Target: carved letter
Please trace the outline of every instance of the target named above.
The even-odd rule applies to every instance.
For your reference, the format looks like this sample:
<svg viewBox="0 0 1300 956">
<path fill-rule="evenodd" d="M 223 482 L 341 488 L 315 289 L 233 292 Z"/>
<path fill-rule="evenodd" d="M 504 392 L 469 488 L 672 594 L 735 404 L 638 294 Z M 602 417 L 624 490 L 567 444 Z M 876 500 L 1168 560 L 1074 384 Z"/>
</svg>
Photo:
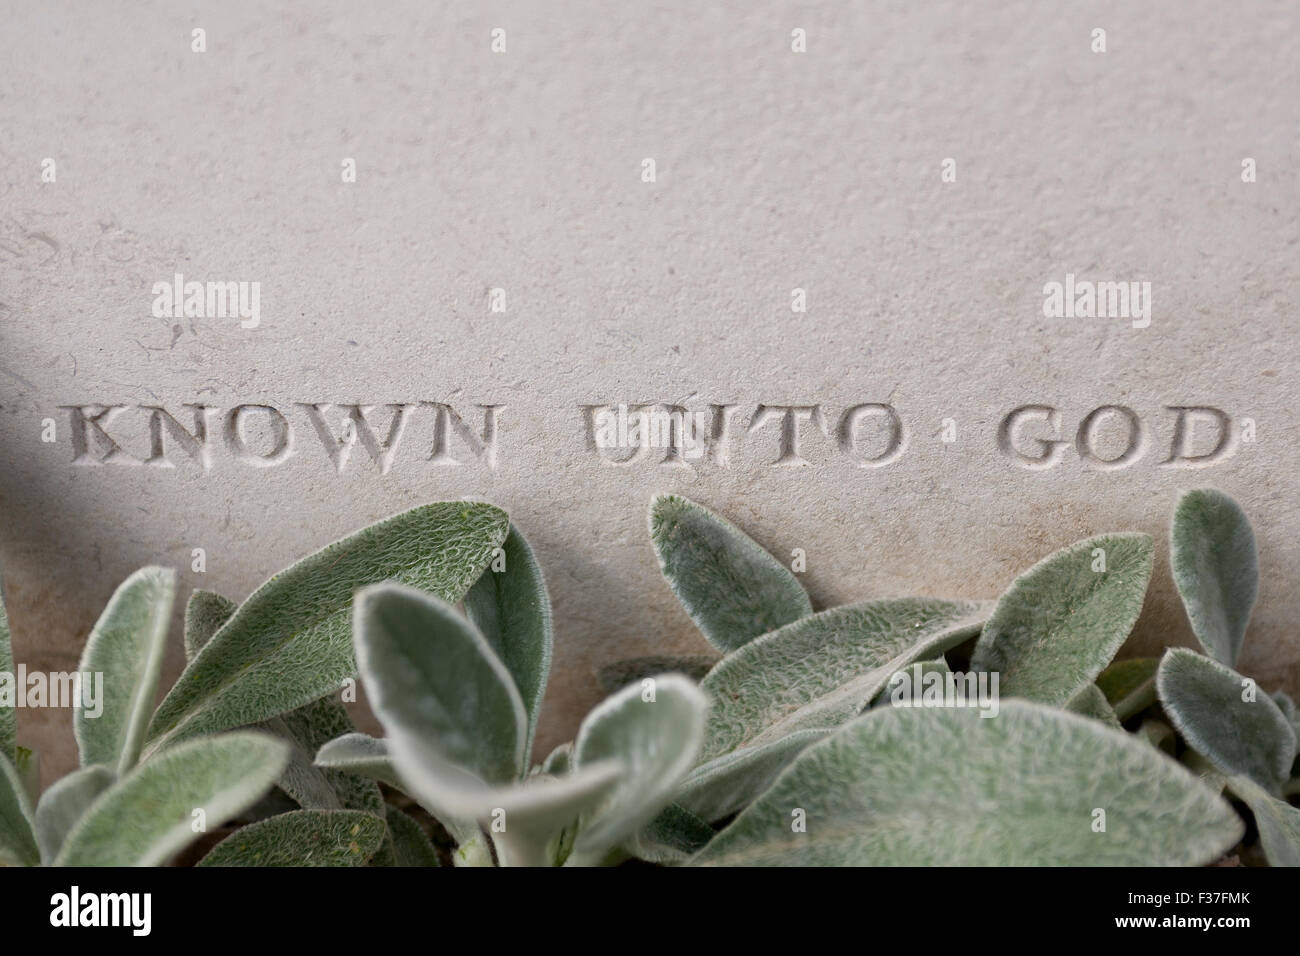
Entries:
<svg viewBox="0 0 1300 956">
<path fill-rule="evenodd" d="M 1144 443 L 1144 433 L 1142 424 L 1135 412 L 1126 406 L 1108 405 L 1096 408 L 1081 421 L 1076 436 L 1076 448 L 1080 458 L 1087 467 L 1099 470 L 1116 470 L 1129 466 L 1141 456 Z M 1096 427 L 1104 416 L 1113 412 L 1118 413 L 1128 421 L 1129 433 L 1129 443 L 1120 455 L 1111 459 L 1102 459 L 1096 456 L 1093 450 Z"/>
<path fill-rule="evenodd" d="M 858 467 L 869 468 L 881 467 L 890 463 L 902 453 L 904 439 L 902 422 L 894 408 L 888 404 L 868 403 L 847 408 L 841 417 L 838 428 L 839 443 L 843 451 L 856 461 Z M 889 437 L 883 452 L 873 457 L 866 457 L 858 452 L 856 441 L 857 428 L 864 418 L 884 416 L 889 432 Z"/>
<path fill-rule="evenodd" d="M 799 422 L 810 420 L 826 435 L 826 428 L 820 405 L 806 406 L 784 406 L 759 404 L 746 431 L 752 432 L 762 427 L 770 420 L 778 417 L 782 419 L 778 459 L 773 463 L 773 467 L 794 467 L 809 464 L 799 454 Z"/>
<path fill-rule="evenodd" d="M 292 430 L 290 424 L 283 414 L 273 407 L 265 405 L 246 404 L 233 407 L 227 414 L 224 426 L 225 443 L 237 461 L 255 467 L 269 467 L 281 464 L 292 454 Z M 272 447 L 270 451 L 260 455 L 248 449 L 244 429 L 244 415 L 255 412 L 268 414 L 272 436 Z"/>
<path fill-rule="evenodd" d="M 1040 470 L 1049 468 L 1057 463 L 1067 442 L 1054 437 L 1047 439 L 1031 439 L 1038 445 L 1039 453 L 1035 455 L 1028 455 L 1018 449 L 1019 437 L 1019 427 L 1022 422 L 1031 419 L 1046 420 L 1053 436 L 1059 435 L 1060 423 L 1059 412 L 1054 407 L 1045 405 L 1024 405 L 1013 410 L 1005 416 L 999 426 L 997 442 L 1000 449 L 1005 455 L 1027 469 Z"/>
<path fill-rule="evenodd" d="M 150 413 L 150 456 L 143 464 L 171 469 L 174 465 L 166 456 L 163 437 L 164 431 L 196 461 L 204 471 L 209 470 L 211 463 L 210 457 L 209 432 L 210 418 L 217 410 L 211 407 L 197 404 L 184 404 L 185 408 L 193 410 L 195 424 L 194 433 L 189 432 L 177 419 L 160 406 L 141 406 Z"/>
<path fill-rule="evenodd" d="M 81 405 L 59 406 L 59 408 L 70 411 L 72 443 L 74 453 L 73 464 L 92 466 L 110 464 L 139 465 L 139 460 L 126 453 L 105 430 L 126 406 Z M 95 450 L 102 452 L 96 455 Z"/>
<path fill-rule="evenodd" d="M 1204 406 L 1166 406 L 1167 410 L 1175 412 L 1177 416 L 1169 457 L 1160 465 L 1190 468 L 1208 467 L 1236 453 L 1236 435 L 1231 418 L 1220 409 Z M 1218 428 L 1218 441 L 1208 453 L 1197 455 L 1189 454 L 1194 425 L 1196 417 L 1209 418 Z"/>
<path fill-rule="evenodd" d="M 392 412 L 387 438 L 380 442 L 367 418 L 376 406 L 354 404 L 337 406 L 347 411 L 342 437 L 338 437 L 331 430 L 322 413 L 333 406 L 329 403 L 310 404 L 298 403 L 307 413 L 336 471 L 341 474 L 345 469 L 353 447 L 358 439 L 373 462 L 377 463 L 381 476 L 388 473 L 403 435 L 410 411 L 417 406 L 410 404 L 390 404 L 386 406 Z"/>
</svg>

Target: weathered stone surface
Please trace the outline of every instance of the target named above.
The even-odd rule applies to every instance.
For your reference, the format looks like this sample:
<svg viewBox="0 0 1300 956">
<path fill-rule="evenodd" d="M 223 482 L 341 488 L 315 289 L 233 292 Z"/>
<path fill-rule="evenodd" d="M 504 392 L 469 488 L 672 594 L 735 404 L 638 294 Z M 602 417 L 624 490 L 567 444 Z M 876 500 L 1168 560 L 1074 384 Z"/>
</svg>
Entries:
<svg viewBox="0 0 1300 956">
<path fill-rule="evenodd" d="M 726 514 L 779 556 L 807 551 L 805 581 L 819 608 L 870 596 L 994 597 L 1020 569 L 1067 542 L 1111 529 L 1152 532 L 1161 543 L 1153 586 L 1131 650 L 1191 639 L 1168 577 L 1167 521 L 1180 489 L 1209 484 L 1237 497 L 1257 526 L 1264 580 L 1240 667 L 1269 686 L 1300 687 L 1300 482 L 1296 478 L 1300 205 L 1294 136 L 1300 125 L 1300 35 L 1272 3 L 1181 2 L 1059 10 L 1042 4 L 878 4 L 801 10 L 765 1 L 722 9 L 674 0 L 651 8 L 529 4 L 439 10 L 427 3 L 330 4 L 314 15 L 227 3 L 198 18 L 159 6 L 128 13 L 103 5 L 8 10 L 0 44 L 0 542 L 18 658 L 34 669 L 69 670 L 113 586 L 145 562 L 177 566 L 183 582 L 239 598 L 293 558 L 379 517 L 423 501 L 474 495 L 506 507 L 537 549 L 554 597 L 558 643 L 539 747 L 560 741 L 599 695 L 592 667 L 620 657 L 706 649 L 658 575 L 644 516 L 652 492 L 679 491 Z M 585 406 L 659 401 L 707 413 L 729 404 L 727 443 L 664 465 L 662 449 L 620 468 L 588 433 Z M 1149 316 L 1051 317 L 1051 289 L 1108 280 L 1149 284 Z M 184 281 L 259 283 L 256 317 L 173 317 L 165 289 Z M 73 763 L 69 712 L 23 711 L 20 739 L 45 751 L 46 780 Z M 348 413 L 323 403 L 376 405 L 347 460 L 319 434 Z M 1171 461 L 1179 406 L 1202 406 L 1183 452 L 1207 454 L 1225 420 L 1231 437 L 1212 462 Z M 1050 433 L 1066 441 L 1051 467 L 1024 461 Z M 400 444 L 386 457 L 392 403 L 408 405 Z M 125 407 L 99 420 L 119 451 L 84 424 L 92 405 Z M 1123 454 L 1131 421 L 1141 423 L 1141 443 L 1113 468 L 1098 463 Z M 1074 445 L 1080 422 L 1101 406 L 1092 445 Z M 1032 404 L 1018 427 L 999 431 L 1008 412 Z M 1092 52 L 1092 28 L 1106 28 L 1108 53 Z M 206 29 L 207 52 L 190 52 L 192 28 Z M 179 619 L 167 675 L 182 663 Z M 793 29 L 807 30 L 807 53 L 791 52 Z M 490 50 L 495 27 L 506 29 L 506 53 Z M 192 572 L 192 549 L 205 549 L 206 573 Z M 1257 182 L 1242 182 L 1243 159 L 1256 161 Z"/>
</svg>

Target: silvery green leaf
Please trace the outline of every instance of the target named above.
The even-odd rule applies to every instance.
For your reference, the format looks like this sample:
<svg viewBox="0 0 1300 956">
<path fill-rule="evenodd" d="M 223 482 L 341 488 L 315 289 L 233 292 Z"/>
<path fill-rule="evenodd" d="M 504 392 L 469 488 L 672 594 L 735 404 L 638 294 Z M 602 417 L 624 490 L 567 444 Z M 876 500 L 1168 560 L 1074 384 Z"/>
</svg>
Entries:
<svg viewBox="0 0 1300 956">
<path fill-rule="evenodd" d="M 1300 711 L 1289 695 L 1282 691 L 1273 692 L 1273 699 L 1292 726 L 1297 735 L 1298 740 L 1300 740 Z M 1300 745 L 1298 745 L 1296 757 L 1300 757 Z"/>
<path fill-rule="evenodd" d="M 807 593 L 791 571 L 730 522 L 688 499 L 672 495 L 660 495 L 651 500 L 649 532 L 665 578 L 709 643 L 725 653 L 734 650 L 754 638 L 813 613 Z"/>
<path fill-rule="evenodd" d="M 383 815 L 383 799 L 377 783 L 371 777 L 315 766 L 316 753 L 330 741 L 355 731 L 345 706 L 332 694 L 267 722 L 263 727 L 291 744 L 291 760 L 277 783 L 305 809 L 352 809 Z"/>
<path fill-rule="evenodd" d="M 0 753 L 0 865 L 31 866 L 40 864 L 40 853 L 33 830 L 33 813 L 29 796 L 17 770 L 13 765 L 7 754 Z"/>
<path fill-rule="evenodd" d="M 1230 778 L 1227 783 L 1233 791 L 1249 808 L 1254 817 L 1263 850 L 1271 867 L 1300 867 L 1300 810 L 1286 802 L 1270 794 L 1248 777 L 1239 775 Z"/>
<path fill-rule="evenodd" d="M 638 833 L 629 840 L 626 848 L 633 856 L 646 861 L 665 864 L 683 862 L 706 845 L 715 836 L 715 831 L 707 822 L 675 802 L 665 807 Z"/>
<path fill-rule="evenodd" d="M 527 721 L 524 705 L 508 671 L 476 627 L 440 599 L 403 586 L 384 584 L 365 589 L 357 595 L 355 633 L 357 658 L 371 707 L 386 731 L 388 749 L 396 774 L 415 790 L 411 793 L 435 814 L 476 815 L 481 809 L 479 797 L 485 788 L 515 780 L 522 764 Z"/>
<path fill-rule="evenodd" d="M 587 715 L 580 727 L 572 749 L 575 773 L 610 760 L 623 763 L 623 772 L 616 785 L 603 795 L 599 803 L 585 814 L 575 842 L 575 854 L 590 856 L 602 849 L 614 847 L 633 835 L 672 799 L 673 790 L 692 768 L 702 743 L 709 698 L 692 682 L 683 676 L 670 674 L 655 678 L 653 688 L 634 685 L 606 699 Z"/>
<path fill-rule="evenodd" d="M 508 517 L 498 508 L 474 502 L 442 502 L 418 507 L 371 526 L 304 559 L 260 586 L 197 654 L 160 705 L 150 729 L 152 750 L 188 737 L 256 723 L 281 714 L 333 692 L 355 674 L 350 617 L 354 591 L 385 579 L 426 590 L 447 601 L 460 601 L 508 533 Z"/>
<path fill-rule="evenodd" d="M 272 786 L 287 761 L 287 745 L 264 734 L 244 731 L 197 739 L 168 749 L 142 763 L 98 797 L 67 836 L 54 865 L 75 866 L 156 866 L 164 863 L 198 836 L 193 827 L 199 819 L 207 829 L 215 829 L 252 805 Z"/>
<path fill-rule="evenodd" d="M 1076 714 L 1098 720 L 1116 729 L 1123 729 L 1121 722 L 1107 700 L 1102 690 L 1095 684 L 1087 684 L 1073 697 L 1067 703 L 1065 709 Z"/>
<path fill-rule="evenodd" d="M 187 602 L 184 615 L 184 650 L 186 662 L 192 661 L 197 654 L 213 635 L 234 613 L 238 607 L 236 603 L 215 592 L 195 588 Z"/>
<path fill-rule="evenodd" d="M 17 726 L 17 708 L 0 702 L 0 757 L 11 759 L 15 756 Z M 10 628 L 5 603 L 2 576 L 0 576 L 0 674 L 14 675 L 15 671 L 12 653 Z"/>
<path fill-rule="evenodd" d="M 389 785 L 398 789 L 404 789 L 393 766 L 386 741 L 361 733 L 352 732 L 341 736 L 323 745 L 318 752 L 315 759 L 316 766 L 363 776 Z"/>
<path fill-rule="evenodd" d="M 384 819 L 369 813 L 347 810 L 298 810 L 278 815 L 243 827 L 216 845 L 197 865 L 203 867 L 337 867 L 364 866 L 380 847 L 386 833 Z"/>
<path fill-rule="evenodd" d="M 710 760 L 734 749 L 772 742 L 797 730 L 825 728 L 840 724 L 862 712 L 896 670 L 916 660 L 940 654 L 977 633 L 992 606 L 987 603 L 908 598 L 864 602 L 823 611 L 758 638 L 724 658 L 699 685 L 712 698 L 702 759 Z"/>
<path fill-rule="evenodd" d="M 1255 687 L 1254 682 L 1221 663 L 1182 647 L 1167 650 L 1157 674 L 1157 691 L 1167 716 L 1189 746 L 1210 760 L 1225 776 L 1246 775 L 1270 792 L 1277 793 L 1288 776 L 1296 750 L 1296 733 L 1273 699 Z"/>
<path fill-rule="evenodd" d="M 399 867 L 437 867 L 441 865 L 437 852 L 428 837 L 420 826 L 411 816 L 394 806 L 386 805 L 385 812 L 389 833 L 394 849 L 394 857 L 392 865 Z"/>
<path fill-rule="evenodd" d="M 918 661 L 896 671 L 885 680 L 884 687 L 871 703 L 870 707 L 889 706 L 894 702 L 894 696 L 905 688 L 916 687 L 919 695 L 926 685 L 928 675 L 936 675 L 934 679 L 945 680 L 952 672 L 944 657 L 930 660 Z"/>
<path fill-rule="evenodd" d="M 572 742 L 566 742 L 554 748 L 541 765 L 541 772 L 557 776 L 568 773 L 571 767 Z"/>
<path fill-rule="evenodd" d="M 622 660 L 600 667 L 596 673 L 597 683 L 606 695 L 612 694 L 626 686 L 646 678 L 670 672 L 681 673 L 695 681 L 699 682 L 720 659 L 718 655 L 652 655 Z"/>
<path fill-rule="evenodd" d="M 1160 661 L 1155 658 L 1133 658 L 1114 662 L 1105 668 L 1096 680 L 1096 685 L 1100 688 L 1119 719 L 1125 720 L 1152 705 L 1156 702 L 1155 675 Z"/>
<path fill-rule="evenodd" d="M 1000 673 L 1000 695 L 1020 697 L 1063 706 L 1086 684 L 1091 683 L 1108 664 L 1128 636 L 1141 611 L 1154 557 L 1151 538 L 1143 534 L 1108 534 L 1080 541 L 1051 555 L 1019 576 L 1000 598 L 977 643 L 971 662 L 971 670 Z"/>
<path fill-rule="evenodd" d="M 39 798 L 40 792 L 40 755 L 38 751 L 21 746 L 16 746 L 13 764 L 18 774 L 20 780 L 24 786 L 30 802 L 34 805 Z"/>
<path fill-rule="evenodd" d="M 493 836 L 502 865 L 550 866 L 558 862 L 548 851 L 563 832 L 574 827 L 579 819 L 592 812 L 627 774 L 627 767 L 622 760 L 602 760 L 576 769 L 562 777 L 536 776 L 517 784 L 487 789 L 477 795 L 478 810 L 473 815 L 484 827 L 500 822 L 505 828 L 500 832 L 493 828 Z"/>
<path fill-rule="evenodd" d="M 138 759 L 153 710 L 174 598 L 175 573 L 167 568 L 147 567 L 132 574 L 114 593 L 87 640 L 78 669 L 83 678 L 96 681 L 102 675 L 102 693 L 93 710 L 79 705 L 74 710 L 74 729 L 82 766 L 100 765 L 112 768 L 117 776 L 125 775 Z"/>
<path fill-rule="evenodd" d="M 503 546 L 504 570 L 496 571 L 492 562 L 466 595 L 464 601 L 466 612 L 509 671 L 523 701 L 527 717 L 527 729 L 523 749 L 525 764 L 519 768 L 520 775 L 526 770 L 551 664 L 553 636 L 551 607 L 542 572 L 526 540 L 518 530 L 512 526 Z"/>
<path fill-rule="evenodd" d="M 775 783 L 706 846 L 693 862 L 705 865 L 1131 865 L 1194 865 L 1214 860 L 1241 837 L 1243 825 L 1230 806 L 1176 763 L 1138 739 L 1077 715 L 1023 700 L 1003 700 L 997 717 L 985 718 L 975 708 L 875 708 L 804 751 Z"/>
<path fill-rule="evenodd" d="M 742 748 L 721 755 L 694 768 L 677 789 L 673 799 L 677 805 L 706 821 L 717 821 L 739 811 L 767 788 L 776 777 L 805 747 L 831 733 L 830 728 L 796 731 L 762 745 Z"/>
<path fill-rule="evenodd" d="M 107 789 L 116 779 L 112 771 L 100 764 L 77 769 L 53 783 L 40 798 L 35 810 L 33 827 L 42 862 L 48 865 L 54 860 L 67 835 L 97 797 Z"/>
<path fill-rule="evenodd" d="M 1228 666 L 1234 665 L 1243 642 L 1247 625 L 1257 595 L 1258 577 L 1256 545 L 1250 522 L 1238 504 L 1228 495 L 1209 489 L 1197 489 L 1183 495 L 1174 512 L 1171 535 L 1171 572 L 1196 637 L 1209 656 Z"/>
</svg>

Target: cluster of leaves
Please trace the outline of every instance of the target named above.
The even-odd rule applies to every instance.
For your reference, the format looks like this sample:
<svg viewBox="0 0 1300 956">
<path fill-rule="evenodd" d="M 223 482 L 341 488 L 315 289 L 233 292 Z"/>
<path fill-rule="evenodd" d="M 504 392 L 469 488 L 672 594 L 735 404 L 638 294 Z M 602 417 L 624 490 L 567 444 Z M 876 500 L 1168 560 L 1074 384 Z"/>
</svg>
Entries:
<svg viewBox="0 0 1300 956">
<path fill-rule="evenodd" d="M 860 864 L 1191 865 L 1214 861 L 1233 848 L 1277 866 L 1300 863 L 1300 812 L 1286 800 L 1300 791 L 1296 706 L 1284 693 L 1266 694 L 1233 669 L 1256 596 L 1258 573 L 1253 531 L 1237 503 L 1219 492 L 1198 489 L 1183 496 L 1174 513 L 1171 540 L 1173 577 L 1204 655 L 1176 647 L 1159 659 L 1112 660 L 1139 617 L 1153 567 L 1154 543 L 1146 534 L 1108 534 L 1086 539 L 1051 555 L 1018 577 L 996 603 L 919 599 L 872 600 L 815 613 L 794 574 L 731 524 L 684 498 L 662 497 L 651 506 L 651 533 L 665 577 L 721 660 L 651 658 L 620 662 L 598 675 L 611 687 L 671 668 L 698 675 L 710 701 L 704 745 L 669 809 L 647 832 L 677 838 L 652 847 L 652 858 L 704 865 Z M 997 674 L 1001 709 L 989 720 L 976 708 L 894 706 L 886 689 L 895 673 L 914 665 L 945 678 L 955 663 L 965 665 L 966 677 Z M 1248 820 L 1258 838 L 1242 846 Z"/>
<path fill-rule="evenodd" d="M 187 667 L 155 712 L 152 707 L 174 587 L 169 573 L 149 568 L 123 583 L 87 643 L 81 670 L 105 673 L 105 714 L 75 717 L 83 766 L 34 799 L 10 713 L 0 710 L 0 863 L 161 864 L 194 838 L 193 811 L 202 809 L 208 827 L 245 823 L 201 860 L 202 865 L 437 865 L 426 828 L 384 797 L 404 793 L 439 823 L 457 865 L 585 865 L 627 860 L 697 864 L 1193 864 L 1211 862 L 1240 844 L 1249 819 L 1257 836 L 1243 849 L 1279 866 L 1300 863 L 1300 812 L 1286 801 L 1297 789 L 1296 708 L 1284 694 L 1266 695 L 1234 670 L 1258 584 L 1251 525 L 1231 498 L 1198 490 L 1180 500 L 1171 530 L 1173 576 L 1205 655 L 1173 648 L 1162 659 L 1112 660 L 1138 618 L 1152 571 L 1155 545 L 1145 534 L 1104 534 L 1062 549 L 1019 576 L 997 602 L 909 598 L 865 601 L 816 613 L 796 576 L 731 523 L 682 497 L 660 496 L 651 505 L 650 532 L 665 577 L 716 654 L 624 660 L 599 672 L 609 697 L 586 717 L 573 740 L 534 763 L 533 741 L 550 668 L 553 633 L 544 577 L 525 539 L 498 508 L 450 501 L 413 509 L 330 546 L 271 579 L 239 607 L 211 592 L 195 591 L 184 615 Z M 904 668 L 947 679 L 958 664 L 974 675 L 997 675 L 1002 702 L 993 720 L 973 708 L 895 706 L 887 689 Z M 359 672 L 385 737 L 357 734 L 336 692 Z M 7 628 L 0 603 L 0 671 L 9 661 Z"/>
<path fill-rule="evenodd" d="M 337 693 L 355 674 L 351 636 L 353 594 L 381 580 L 400 582 L 453 602 L 462 599 L 505 539 L 509 523 L 503 511 L 485 504 L 445 501 L 412 509 L 337 542 L 268 580 L 239 607 L 211 592 L 195 591 L 186 607 L 184 640 L 188 665 L 155 710 L 154 706 L 175 588 L 172 572 L 150 567 L 134 574 L 116 591 L 87 641 L 78 671 L 103 675 L 102 715 L 77 707 L 74 717 L 81 767 L 38 794 L 30 754 L 17 746 L 13 709 L 0 709 L 0 863 L 23 865 L 157 865 L 167 862 L 195 839 L 232 821 L 253 821 L 216 846 L 200 865 L 336 865 L 418 863 L 437 860 L 427 837 L 414 821 L 386 803 L 372 780 L 314 766 L 319 745 L 353 728 Z M 0 669 L 13 671 L 8 626 L 0 603 Z"/>
</svg>

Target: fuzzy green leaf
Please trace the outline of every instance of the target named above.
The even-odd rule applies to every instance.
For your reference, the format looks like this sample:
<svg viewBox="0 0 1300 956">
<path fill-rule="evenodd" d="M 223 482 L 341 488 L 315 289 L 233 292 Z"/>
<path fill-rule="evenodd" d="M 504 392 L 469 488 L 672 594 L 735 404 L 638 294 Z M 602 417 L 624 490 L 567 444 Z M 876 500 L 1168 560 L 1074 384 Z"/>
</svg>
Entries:
<svg viewBox="0 0 1300 956">
<path fill-rule="evenodd" d="M 830 727 L 793 732 L 763 745 L 742 748 L 723 754 L 696 767 L 682 782 L 674 796 L 675 803 L 706 821 L 717 821 L 739 811 L 767 788 L 777 776 L 804 748 L 830 734 Z"/>
<path fill-rule="evenodd" d="M 385 835 L 384 820 L 370 813 L 346 810 L 299 810 L 281 814 L 243 827 L 219 843 L 197 864 L 201 867 L 349 867 L 364 866 L 380 847 Z"/>
<path fill-rule="evenodd" d="M 184 651 L 186 662 L 191 662 L 202 648 L 239 607 L 236 603 L 215 592 L 195 588 L 187 602 L 184 614 Z"/>
<path fill-rule="evenodd" d="M 770 742 L 795 731 L 837 726 L 865 709 L 895 671 L 913 661 L 943 652 L 977 633 L 992 606 L 988 603 L 908 598 L 863 602 L 823 611 L 767 634 L 726 656 L 700 684 L 712 699 L 703 757 L 706 761 L 736 749 Z"/>
<path fill-rule="evenodd" d="M 602 666 L 596 672 L 597 683 L 606 695 L 612 694 L 626 686 L 657 675 L 668 673 L 680 673 L 697 682 L 703 679 L 720 659 L 719 655 L 650 655 L 641 657 L 626 659 Z"/>
<path fill-rule="evenodd" d="M 1292 726 L 1273 699 L 1257 689 L 1253 682 L 1223 664 L 1188 649 L 1176 648 L 1167 651 L 1157 674 L 1157 693 L 1170 721 L 1192 748 L 1207 758 L 1225 775 L 1247 775 L 1271 793 L 1277 793 L 1288 775 L 1296 752 L 1296 735 Z"/>
<path fill-rule="evenodd" d="M 6 754 L 0 752 L 0 865 L 30 866 L 39 865 L 40 853 L 33 830 L 33 813 L 29 796 L 18 772 Z"/>
<path fill-rule="evenodd" d="M 1122 723 L 1109 703 L 1103 691 L 1095 684 L 1087 684 L 1072 698 L 1068 701 L 1065 708 L 1071 712 L 1097 720 L 1116 729 L 1123 729 Z"/>
<path fill-rule="evenodd" d="M 1228 785 L 1249 808 L 1254 816 L 1262 848 L 1271 867 L 1300 867 L 1300 809 L 1270 794 L 1248 777 L 1239 775 L 1228 779 Z"/>
<path fill-rule="evenodd" d="M 944 657 L 931 660 L 918 661 L 896 671 L 887 678 L 884 687 L 871 703 L 871 707 L 888 706 L 894 703 L 896 694 L 905 688 L 919 697 L 923 692 L 929 675 L 936 675 L 937 680 L 946 681 L 952 673 Z"/>
<path fill-rule="evenodd" d="M 97 703 L 98 715 L 82 706 L 74 708 L 74 729 L 82 766 L 100 765 L 112 768 L 117 776 L 123 776 L 137 761 L 153 711 L 174 598 L 175 573 L 167 568 L 147 567 L 132 574 L 114 593 L 87 640 L 78 669 L 82 675 L 103 675 L 102 698 Z"/>
<path fill-rule="evenodd" d="M 398 775 L 410 784 L 422 783 L 416 794 L 431 810 L 462 814 L 479 809 L 477 795 L 486 786 L 517 780 L 523 756 L 527 720 L 523 702 L 507 669 L 475 626 L 440 599 L 398 585 L 379 585 L 362 591 L 357 597 L 355 630 L 358 661 L 372 708 L 387 732 L 387 746 Z"/>
<path fill-rule="evenodd" d="M 1192 865 L 1212 861 L 1238 840 L 1244 828 L 1230 806 L 1172 760 L 1140 741 L 1088 719 L 1024 700 L 1005 700 L 997 717 L 985 718 L 972 708 L 878 708 L 803 751 L 771 788 L 737 817 L 693 861 L 705 865 L 911 865 L 1003 866 L 1008 865 Z M 1096 810 L 1105 811 L 1105 832 L 1095 832 Z M 803 817 L 804 833 L 791 825 Z"/>
<path fill-rule="evenodd" d="M 675 802 L 663 808 L 656 817 L 628 842 L 627 850 L 639 859 L 659 863 L 681 863 L 703 848 L 715 836 L 715 831 L 707 822 Z"/>
<path fill-rule="evenodd" d="M 99 795 L 109 788 L 116 779 L 112 771 L 99 764 L 77 769 L 53 783 L 42 796 L 36 807 L 34 817 L 34 830 L 42 862 L 48 864 L 55 859 L 67 835 Z"/>
<path fill-rule="evenodd" d="M 512 526 L 503 546 L 504 570 L 496 572 L 491 564 L 465 596 L 465 611 L 509 671 L 522 699 L 527 716 L 527 729 L 523 748 L 524 762 L 518 769 L 521 776 L 526 770 L 551 664 L 553 636 L 551 606 L 541 569 L 523 535 Z"/>
<path fill-rule="evenodd" d="M 151 748 L 193 736 L 256 723 L 299 707 L 334 691 L 355 674 L 350 616 L 354 591 L 369 584 L 390 580 L 431 592 L 446 601 L 459 601 L 482 571 L 508 531 L 506 513 L 490 505 L 468 502 L 442 502 L 418 507 L 371 526 L 304 559 L 262 585 L 213 636 L 184 671 L 158 709 L 151 728 Z"/>
<path fill-rule="evenodd" d="M 1103 671 L 1130 633 L 1141 611 L 1154 560 L 1151 537 L 1141 534 L 1112 534 L 1086 539 L 1054 553 L 1018 577 L 999 600 L 978 641 L 970 663 L 972 671 L 1000 673 L 1000 693 L 1062 706 Z"/>
<path fill-rule="evenodd" d="M 653 499 L 650 510 L 650 534 L 666 580 L 709 643 L 723 652 L 732 651 L 756 637 L 812 614 L 811 601 L 791 571 L 734 525 L 705 508 L 685 498 L 663 494 Z"/>
<path fill-rule="evenodd" d="M 1105 668 L 1095 681 L 1119 719 L 1125 720 L 1152 705 L 1156 702 L 1155 675 L 1160 662 L 1158 658 L 1133 658 L 1114 662 Z"/>
<path fill-rule="evenodd" d="M 15 674 L 11 642 L 11 635 L 4 597 L 3 577 L 0 573 L 0 674 Z M 0 705 L 0 756 L 12 760 L 16 755 L 17 711 L 15 707 Z"/>
<path fill-rule="evenodd" d="M 393 865 L 399 867 L 437 867 L 441 865 L 437 852 L 428 837 L 418 823 L 409 815 L 396 807 L 386 805 L 385 810 L 387 826 L 394 848 L 394 856 Z"/>
<path fill-rule="evenodd" d="M 324 744 L 316 754 L 315 766 L 366 777 L 389 785 L 398 789 L 404 789 L 392 764 L 387 741 L 356 732 L 343 735 Z"/>
<path fill-rule="evenodd" d="M 244 731 L 197 739 L 169 749 L 144 762 L 102 794 L 69 833 L 54 863 L 60 866 L 160 866 L 199 835 L 192 828 L 199 809 L 206 829 L 215 829 L 258 801 L 270 788 L 287 762 L 287 745 L 264 734 Z"/>
<path fill-rule="evenodd" d="M 575 843 L 575 853 L 584 854 L 615 846 L 634 834 L 671 800 L 674 788 L 692 768 L 702 743 L 709 698 L 685 676 L 668 674 L 654 679 L 653 694 L 639 686 L 628 687 L 604 701 L 589 713 L 580 727 L 572 750 L 576 770 L 607 761 L 620 761 L 625 771 L 615 786 L 585 815 Z"/>
<path fill-rule="evenodd" d="M 1196 638 L 1209 656 L 1228 666 L 1236 664 L 1258 589 L 1258 573 L 1256 543 L 1250 522 L 1238 504 L 1228 495 L 1209 489 L 1197 489 L 1183 495 L 1174 512 L 1171 533 L 1171 572 Z"/>
<path fill-rule="evenodd" d="M 375 780 L 367 776 L 320 767 L 315 763 L 317 752 L 330 741 L 353 732 L 354 727 L 345 707 L 335 696 L 329 696 L 267 722 L 262 727 L 287 741 L 291 748 L 290 762 L 277 784 L 304 809 L 342 809 L 361 810 L 380 816 L 383 812 L 383 797 Z"/>
</svg>

